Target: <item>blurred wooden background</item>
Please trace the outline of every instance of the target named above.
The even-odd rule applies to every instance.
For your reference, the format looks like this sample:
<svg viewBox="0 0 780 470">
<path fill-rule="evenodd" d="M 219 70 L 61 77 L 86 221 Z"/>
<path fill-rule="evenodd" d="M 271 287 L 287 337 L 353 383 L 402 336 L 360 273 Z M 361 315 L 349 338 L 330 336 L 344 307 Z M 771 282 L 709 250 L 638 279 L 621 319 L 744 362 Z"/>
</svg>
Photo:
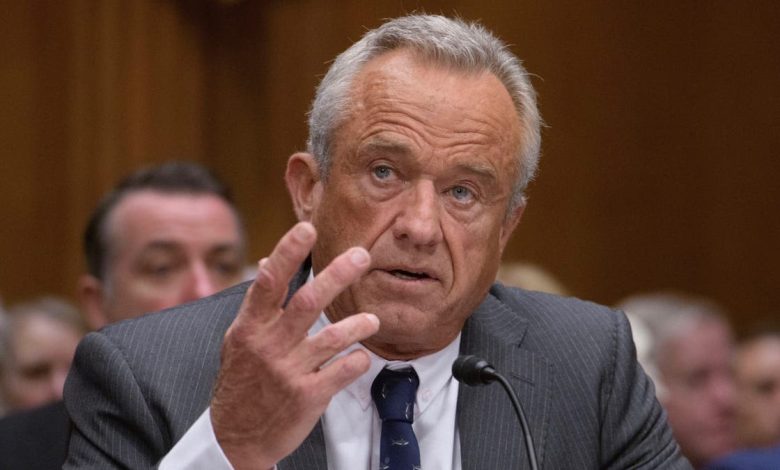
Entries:
<svg viewBox="0 0 780 470">
<path fill-rule="evenodd" d="M 730 309 L 739 332 L 778 315 L 778 280 L 780 225 L 780 157 L 780 2 L 666 1 L 659 2 L 507 0 L 485 1 L 169 0 L 0 0 L 0 293 L 7 304 L 47 292 L 72 297 L 76 276 L 83 270 L 80 237 L 87 215 L 101 194 L 121 176 L 143 164 L 186 157 L 209 165 L 233 187 L 248 224 L 253 259 L 262 256 L 294 221 L 282 179 L 286 156 L 305 147 L 305 111 L 329 60 L 383 19 L 412 11 L 452 14 L 479 20 L 510 43 L 534 75 L 546 123 L 540 176 L 531 189 L 531 203 L 505 257 L 533 261 L 551 270 L 575 295 L 609 304 L 632 292 L 671 287 L 710 296 Z"/>
</svg>

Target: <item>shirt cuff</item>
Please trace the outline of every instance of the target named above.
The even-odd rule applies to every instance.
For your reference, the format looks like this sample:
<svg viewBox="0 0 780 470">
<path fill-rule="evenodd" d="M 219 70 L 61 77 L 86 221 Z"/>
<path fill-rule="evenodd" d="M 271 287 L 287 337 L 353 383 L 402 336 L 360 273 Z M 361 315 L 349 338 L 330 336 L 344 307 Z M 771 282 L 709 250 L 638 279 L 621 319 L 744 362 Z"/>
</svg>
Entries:
<svg viewBox="0 0 780 470">
<path fill-rule="evenodd" d="M 210 418 L 210 408 L 207 408 L 161 461 L 158 470 L 234 470 L 224 454 L 216 439 Z"/>
</svg>

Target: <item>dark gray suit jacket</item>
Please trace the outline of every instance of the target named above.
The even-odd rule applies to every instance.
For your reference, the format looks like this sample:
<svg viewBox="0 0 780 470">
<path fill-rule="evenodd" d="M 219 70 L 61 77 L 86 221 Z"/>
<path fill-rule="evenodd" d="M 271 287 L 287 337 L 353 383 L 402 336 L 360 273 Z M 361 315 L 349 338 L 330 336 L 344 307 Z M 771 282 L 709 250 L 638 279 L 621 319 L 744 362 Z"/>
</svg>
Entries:
<svg viewBox="0 0 780 470">
<path fill-rule="evenodd" d="M 484 357 L 510 380 L 524 408 L 534 440 L 540 468 L 552 470 L 569 469 L 689 469 L 688 463 L 681 457 L 650 382 L 636 362 L 629 326 L 624 315 L 590 303 L 495 285 L 464 327 L 460 351 Z M 153 468 L 208 406 L 219 365 L 219 352 L 224 333 L 233 320 L 248 286 L 243 284 L 194 303 L 118 324 L 87 336 L 80 345 L 65 389 L 66 405 L 74 425 L 66 468 Z M 457 412 L 464 469 L 526 469 L 528 460 L 517 420 L 505 392 L 498 385 L 476 388 L 461 386 Z M 293 454 L 278 464 L 280 469 L 327 469 L 322 429 L 318 424 L 307 439 Z M 302 272 L 291 286 L 291 293 L 306 279 Z"/>
</svg>

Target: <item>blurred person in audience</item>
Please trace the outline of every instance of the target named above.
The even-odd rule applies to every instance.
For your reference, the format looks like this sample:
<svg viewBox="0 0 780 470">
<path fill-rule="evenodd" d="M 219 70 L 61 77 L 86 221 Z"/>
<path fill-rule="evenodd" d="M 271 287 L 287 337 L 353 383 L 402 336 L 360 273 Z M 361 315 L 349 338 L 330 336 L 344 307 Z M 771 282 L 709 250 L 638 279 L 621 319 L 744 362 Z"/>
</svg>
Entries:
<svg viewBox="0 0 780 470">
<path fill-rule="evenodd" d="M 736 452 L 714 462 L 706 470 L 780 470 L 780 332 L 776 330 L 767 330 L 752 335 L 741 342 L 737 350 L 735 369 L 737 389 L 737 435 L 740 446 L 743 450 Z"/>
<path fill-rule="evenodd" d="M 84 245 L 88 271 L 79 281 L 79 296 L 91 327 L 97 329 L 111 322 L 135 316 L 140 313 L 160 310 L 204 297 L 224 289 L 241 281 L 245 262 L 245 246 L 242 223 L 226 187 L 204 168 L 196 164 L 175 162 L 140 171 L 121 183 L 101 201 L 88 223 L 84 238 Z"/>
<path fill-rule="evenodd" d="M 737 391 L 737 434 L 741 447 L 750 448 L 766 447 L 780 444 L 780 330 L 760 332 L 745 339 L 738 347 L 735 364 Z"/>
<path fill-rule="evenodd" d="M 34 408 L 61 399 L 63 386 L 78 342 L 86 332 L 86 327 L 78 310 L 66 301 L 52 297 L 45 297 L 13 306 L 3 316 L 0 328 L 0 392 L 7 411 L 16 411 Z"/>
<path fill-rule="evenodd" d="M 713 302 L 705 298 L 670 292 L 659 292 L 629 297 L 617 305 L 626 312 L 631 323 L 640 362 L 656 384 L 656 393 L 667 414 L 673 432 L 684 454 L 695 468 L 701 468 L 712 460 L 732 452 L 736 447 L 735 420 L 736 394 L 733 372 L 733 358 L 734 350 L 732 332 L 722 309 Z"/>
<path fill-rule="evenodd" d="M 496 280 L 508 286 L 518 287 L 527 290 L 549 293 L 559 295 L 568 295 L 567 291 L 561 282 L 546 270 L 532 263 L 515 261 L 517 262 L 502 262 L 499 268 Z"/>
<path fill-rule="evenodd" d="M 93 329 L 140 314 L 167 308 L 213 294 L 241 281 L 245 262 L 245 238 L 242 222 L 227 187 L 205 168 L 194 163 L 173 162 L 139 170 L 123 180 L 100 201 L 90 218 L 84 234 L 84 249 L 88 271 L 78 280 L 78 291 L 87 323 Z M 66 455 L 69 425 L 61 400 L 53 405 L 0 421 L 0 468 L 61 468 Z"/>
</svg>

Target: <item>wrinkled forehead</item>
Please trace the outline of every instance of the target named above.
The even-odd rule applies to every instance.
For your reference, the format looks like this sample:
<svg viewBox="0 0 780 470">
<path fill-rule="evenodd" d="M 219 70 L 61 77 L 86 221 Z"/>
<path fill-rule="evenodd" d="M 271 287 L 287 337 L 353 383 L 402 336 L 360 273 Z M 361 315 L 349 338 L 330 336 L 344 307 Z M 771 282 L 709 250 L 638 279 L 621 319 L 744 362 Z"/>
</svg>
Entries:
<svg viewBox="0 0 780 470">
<path fill-rule="evenodd" d="M 501 81 L 492 72 L 482 69 L 463 69 L 450 64 L 432 61 L 409 49 L 397 49 L 375 57 L 363 66 L 351 84 L 343 120 L 336 129 L 335 136 L 336 145 L 350 145 L 338 140 L 356 138 L 355 134 L 344 130 L 363 129 L 377 119 L 392 124 L 399 120 L 410 116 L 423 123 L 423 127 L 433 132 L 449 134 L 469 133 L 489 135 L 497 152 L 510 156 L 512 171 L 516 173 L 520 148 L 521 124 L 509 92 Z"/>
<path fill-rule="evenodd" d="M 407 48 L 402 48 L 383 52 L 362 65 L 351 81 L 347 97 L 347 110 L 357 107 L 374 93 L 381 94 L 389 84 L 411 87 L 422 82 L 427 84 L 433 94 L 437 89 L 445 87 L 449 82 L 458 81 L 464 83 L 490 82 L 489 95 L 483 98 L 479 110 L 490 106 L 494 107 L 500 102 L 501 111 L 513 116 L 519 124 L 520 120 L 510 92 L 497 76 L 487 68 L 475 65 L 465 66 L 433 56 L 429 56 L 419 51 Z M 468 97 L 482 91 L 471 88 L 461 88 L 458 93 L 448 97 L 449 100 Z M 431 76 L 440 81 L 432 83 L 425 80 Z"/>
</svg>

